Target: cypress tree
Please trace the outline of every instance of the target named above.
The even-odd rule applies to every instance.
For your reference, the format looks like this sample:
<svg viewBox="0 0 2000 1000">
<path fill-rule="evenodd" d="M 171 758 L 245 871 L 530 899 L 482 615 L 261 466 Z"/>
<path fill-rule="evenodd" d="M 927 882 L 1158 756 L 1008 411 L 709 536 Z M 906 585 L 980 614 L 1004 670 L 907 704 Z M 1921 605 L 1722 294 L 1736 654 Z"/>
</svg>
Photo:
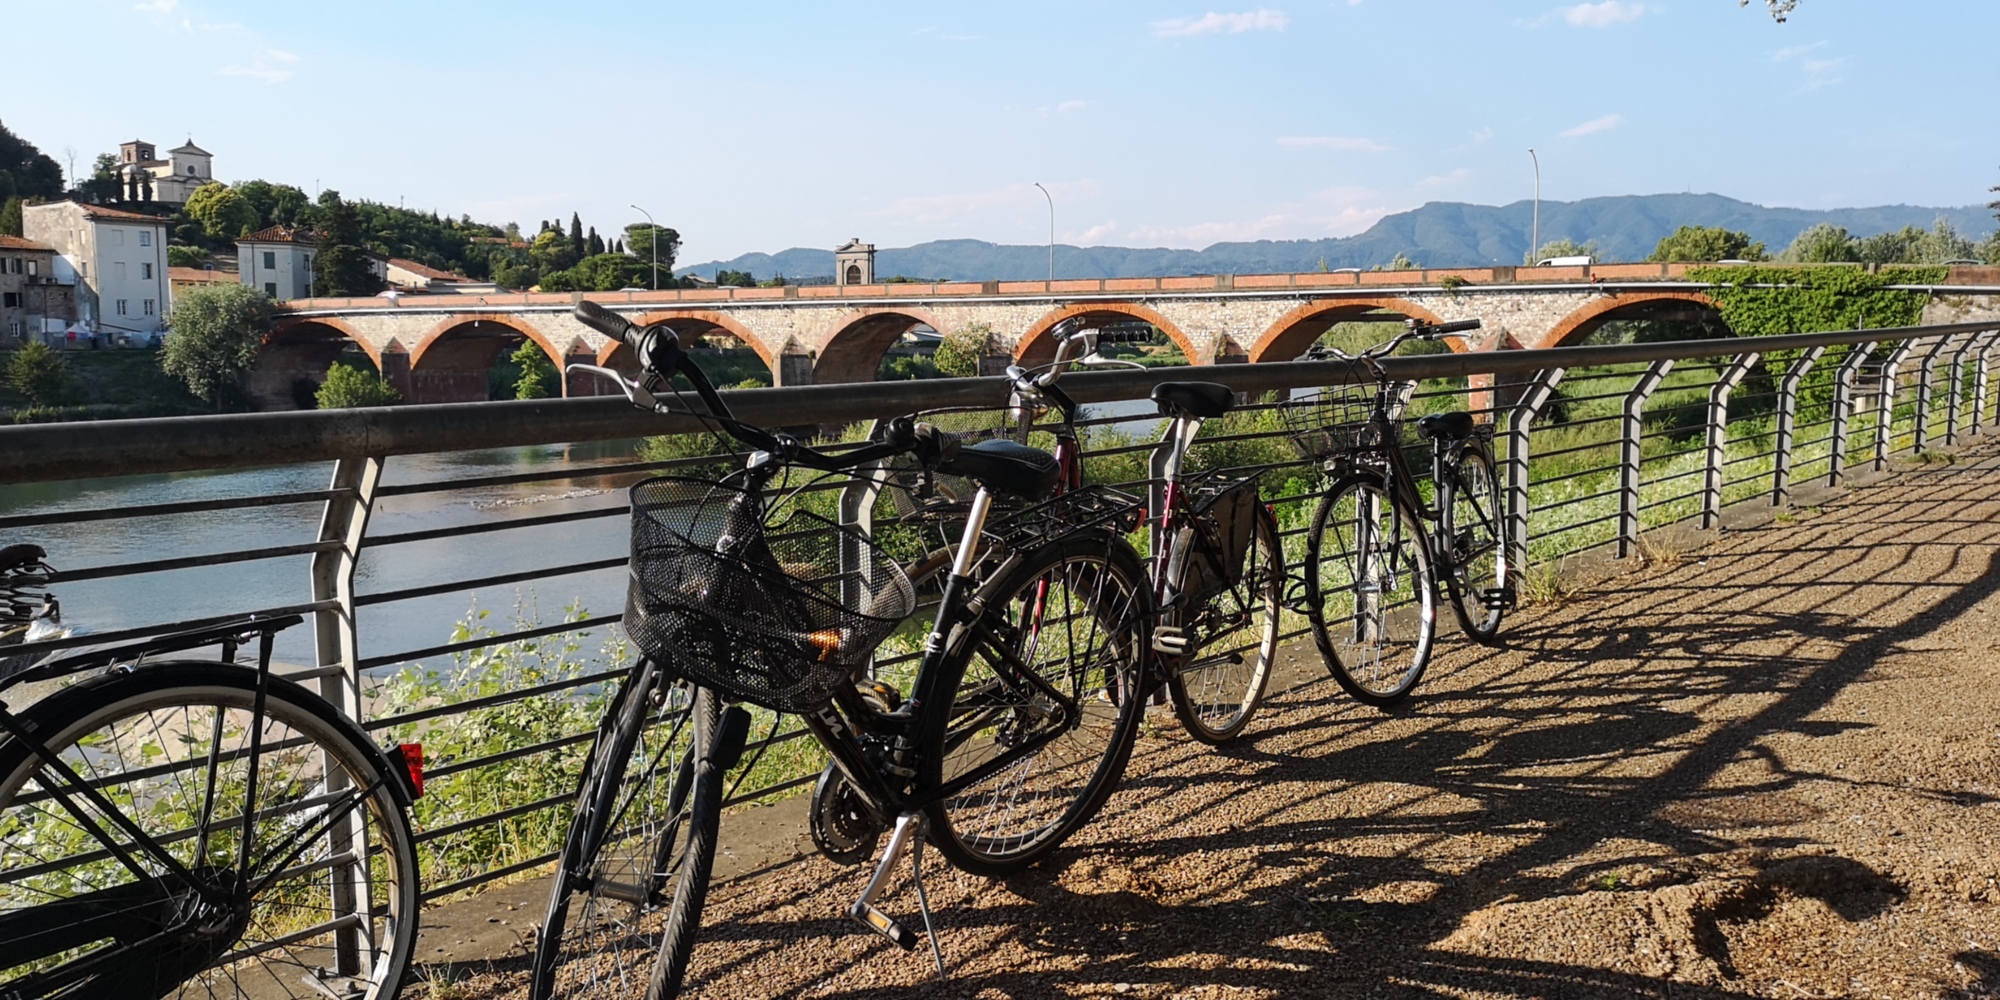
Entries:
<svg viewBox="0 0 2000 1000">
<path fill-rule="evenodd" d="M 596 232 L 594 227 L 590 227 L 587 237 L 588 251 L 590 256 L 597 256 L 606 252 L 606 246 L 604 242 Z"/>
<path fill-rule="evenodd" d="M 586 254 L 588 248 L 579 215 L 573 212 L 569 233 L 569 242 L 575 258 L 581 260 Z"/>
</svg>

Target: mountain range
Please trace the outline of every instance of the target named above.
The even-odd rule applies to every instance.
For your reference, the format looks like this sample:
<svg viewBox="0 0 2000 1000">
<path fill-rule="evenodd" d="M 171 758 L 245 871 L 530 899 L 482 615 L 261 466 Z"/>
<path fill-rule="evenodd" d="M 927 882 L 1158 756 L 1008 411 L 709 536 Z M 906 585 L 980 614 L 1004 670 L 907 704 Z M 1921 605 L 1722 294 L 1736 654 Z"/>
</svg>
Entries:
<svg viewBox="0 0 2000 1000">
<path fill-rule="evenodd" d="M 1215 243 L 1201 250 L 1056 245 L 1054 267 L 1057 278 L 1086 278 L 1299 272 L 1389 264 L 1399 252 L 1423 267 L 1520 265 L 1530 243 L 1534 204 L 1524 200 L 1500 207 L 1438 201 L 1385 217 L 1363 233 L 1348 237 Z M 1926 228 L 1943 216 L 1963 235 L 1979 240 L 1994 229 L 1994 216 L 1984 207 L 1933 208 L 1903 205 L 1823 210 L 1766 207 L 1715 194 L 1664 194 L 1592 198 L 1572 202 L 1542 201 L 1540 227 L 1542 243 L 1564 238 L 1597 244 L 1601 261 L 1639 261 L 1651 253 L 1661 238 L 1684 224 L 1744 230 L 1775 254 L 1810 226 L 1828 222 L 1860 237 L 1910 226 Z M 899 275 L 940 280 L 1035 280 L 1049 274 L 1047 245 L 1005 245 L 970 239 L 948 239 L 877 251 L 877 278 Z M 792 280 L 832 276 L 833 256 L 831 249 L 793 248 L 775 254 L 755 253 L 675 269 L 678 275 L 694 274 L 713 279 L 719 270 L 747 271 L 762 279 L 779 273 Z"/>
</svg>

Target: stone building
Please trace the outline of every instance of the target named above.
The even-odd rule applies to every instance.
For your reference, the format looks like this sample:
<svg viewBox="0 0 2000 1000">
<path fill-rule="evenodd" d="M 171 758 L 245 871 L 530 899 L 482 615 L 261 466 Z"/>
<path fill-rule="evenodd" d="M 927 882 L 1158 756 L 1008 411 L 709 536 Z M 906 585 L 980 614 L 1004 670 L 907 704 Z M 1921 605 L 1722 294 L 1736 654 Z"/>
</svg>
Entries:
<svg viewBox="0 0 2000 1000">
<path fill-rule="evenodd" d="M 164 315 L 170 300 L 166 258 L 167 227 L 164 219 L 133 212 L 67 201 L 23 208 L 24 234 L 28 240 L 51 247 L 56 255 L 51 262 L 57 281 L 74 281 L 77 320 L 91 331 L 116 337 L 153 338 L 164 326 Z"/>
<path fill-rule="evenodd" d="M 873 244 L 864 244 L 856 237 L 835 249 L 835 285 L 866 285 L 875 283 L 874 261 L 876 249 Z"/>
<path fill-rule="evenodd" d="M 15 347 L 33 340 L 48 342 L 51 335 L 61 335 L 75 319 L 74 285 L 57 282 L 55 275 L 53 247 L 20 237 L 0 235 L 0 346 Z"/>
<path fill-rule="evenodd" d="M 155 201 L 174 205 L 184 204 L 196 189 L 213 181 L 212 155 L 189 141 L 182 146 L 168 151 L 166 159 L 157 157 L 154 145 L 141 139 L 120 144 L 119 164 L 121 183 L 121 199 L 128 201 Z"/>
<path fill-rule="evenodd" d="M 238 241 L 238 279 L 246 286 L 261 290 L 275 302 L 310 297 L 316 248 L 314 236 L 310 230 L 278 224 L 251 234 Z"/>
</svg>

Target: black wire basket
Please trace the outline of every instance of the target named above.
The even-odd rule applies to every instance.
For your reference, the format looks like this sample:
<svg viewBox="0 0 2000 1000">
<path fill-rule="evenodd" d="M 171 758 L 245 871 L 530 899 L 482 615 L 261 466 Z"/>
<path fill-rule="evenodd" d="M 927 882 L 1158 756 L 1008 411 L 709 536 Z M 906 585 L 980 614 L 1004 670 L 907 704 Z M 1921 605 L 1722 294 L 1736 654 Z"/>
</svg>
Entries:
<svg viewBox="0 0 2000 1000">
<path fill-rule="evenodd" d="M 630 583 L 623 626 L 637 647 L 672 674 L 712 688 L 729 698 L 784 712 L 803 712 L 824 703 L 873 654 L 874 648 L 915 611 L 915 591 L 902 569 L 864 534 L 803 510 L 780 512 L 776 523 L 767 524 L 762 499 L 739 486 L 677 477 L 657 477 L 633 485 Z"/>
<path fill-rule="evenodd" d="M 1323 459 L 1352 449 L 1358 444 L 1360 432 L 1370 418 L 1378 388 L 1373 382 L 1323 387 L 1280 404 L 1279 410 L 1293 445 L 1305 459 Z"/>
</svg>

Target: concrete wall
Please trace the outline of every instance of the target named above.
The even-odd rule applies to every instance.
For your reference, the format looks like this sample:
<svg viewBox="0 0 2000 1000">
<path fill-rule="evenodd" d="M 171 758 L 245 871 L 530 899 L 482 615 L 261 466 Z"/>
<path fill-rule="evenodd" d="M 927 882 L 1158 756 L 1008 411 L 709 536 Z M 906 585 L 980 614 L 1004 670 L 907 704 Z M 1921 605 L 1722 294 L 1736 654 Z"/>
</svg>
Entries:
<svg viewBox="0 0 2000 1000">
<path fill-rule="evenodd" d="M 119 218 L 91 218 L 79 204 L 67 202 L 27 207 L 23 210 L 24 237 L 51 246 L 68 259 L 77 274 L 77 317 L 102 332 L 151 334 L 162 329 L 169 300 L 165 250 L 166 232 L 165 223 Z"/>
</svg>

